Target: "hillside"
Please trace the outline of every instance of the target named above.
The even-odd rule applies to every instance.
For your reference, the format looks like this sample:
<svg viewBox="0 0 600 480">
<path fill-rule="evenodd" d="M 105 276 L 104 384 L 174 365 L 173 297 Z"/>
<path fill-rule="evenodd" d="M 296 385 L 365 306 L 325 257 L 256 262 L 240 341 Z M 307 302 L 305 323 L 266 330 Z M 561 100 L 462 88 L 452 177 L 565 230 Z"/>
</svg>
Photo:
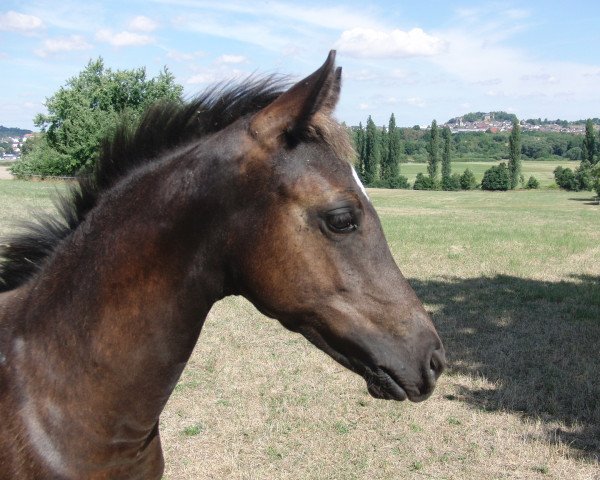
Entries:
<svg viewBox="0 0 600 480">
<path fill-rule="evenodd" d="M 30 130 L 11 127 L 5 127 L 1 125 L 0 126 L 0 139 L 8 137 L 20 137 L 33 132 Z"/>
</svg>

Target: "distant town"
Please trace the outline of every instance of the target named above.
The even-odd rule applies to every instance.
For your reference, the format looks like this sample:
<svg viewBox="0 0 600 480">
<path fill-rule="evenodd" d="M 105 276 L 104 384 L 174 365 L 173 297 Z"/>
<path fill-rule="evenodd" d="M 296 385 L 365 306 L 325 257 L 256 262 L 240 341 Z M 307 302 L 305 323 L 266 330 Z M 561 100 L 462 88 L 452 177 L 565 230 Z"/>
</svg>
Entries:
<svg viewBox="0 0 600 480">
<path fill-rule="evenodd" d="M 492 133 L 507 132 L 512 129 L 512 121 L 515 116 L 504 112 L 497 112 L 483 113 L 479 112 L 469 114 L 451 119 L 442 126 L 448 126 L 453 133 L 464 132 L 488 132 Z M 543 132 L 555 132 L 577 134 L 583 135 L 585 131 L 585 121 L 571 122 L 558 120 L 552 121 L 538 119 L 520 120 L 520 126 L 522 131 Z"/>
<path fill-rule="evenodd" d="M 13 128 L 8 128 L 0 125 L 0 160 L 9 161 L 13 161 L 19 159 L 21 155 L 23 145 L 26 140 L 34 136 L 36 134 L 28 130 Z"/>
</svg>

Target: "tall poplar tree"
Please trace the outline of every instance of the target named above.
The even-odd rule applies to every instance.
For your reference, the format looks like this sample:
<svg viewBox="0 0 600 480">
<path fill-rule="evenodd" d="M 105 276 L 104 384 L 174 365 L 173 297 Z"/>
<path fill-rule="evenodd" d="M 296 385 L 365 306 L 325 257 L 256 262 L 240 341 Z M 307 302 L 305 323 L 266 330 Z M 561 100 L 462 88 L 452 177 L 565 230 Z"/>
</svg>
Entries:
<svg viewBox="0 0 600 480">
<path fill-rule="evenodd" d="M 450 151 L 451 145 L 451 133 L 449 127 L 444 127 L 442 130 L 443 147 L 442 160 L 442 187 L 445 191 L 450 189 L 451 167 Z"/>
<path fill-rule="evenodd" d="M 439 134 L 436 120 L 433 120 L 431 124 L 430 135 L 430 139 L 428 147 L 428 164 L 427 168 L 428 172 L 430 178 L 435 182 L 437 181 L 438 172 L 439 156 L 438 148 Z"/>
<path fill-rule="evenodd" d="M 361 178 L 364 178 L 364 161 L 365 139 L 365 131 L 361 121 L 358 128 L 355 132 L 355 145 L 357 157 L 357 161 L 356 168 L 357 172 Z"/>
<path fill-rule="evenodd" d="M 585 135 L 583 143 L 583 161 L 588 163 L 592 166 L 595 162 L 594 156 L 596 149 L 596 141 L 593 128 L 593 123 L 591 119 L 587 119 L 585 127 Z"/>
<path fill-rule="evenodd" d="M 370 115 L 367 120 L 364 148 L 364 180 L 368 185 L 379 179 L 380 159 L 380 144 L 377 128 Z"/>
<path fill-rule="evenodd" d="M 383 180 L 387 179 L 388 177 L 387 159 L 388 145 L 389 140 L 386 126 L 382 126 L 382 127 L 379 133 L 379 143 L 380 161 L 379 178 Z"/>
<path fill-rule="evenodd" d="M 387 145 L 387 149 L 384 161 L 386 165 L 386 174 L 385 179 L 391 179 L 399 177 L 400 173 L 400 132 L 396 125 L 394 113 L 392 113 L 389 120 L 387 133 L 388 137 Z"/>
<path fill-rule="evenodd" d="M 521 173 L 521 151 L 520 128 L 519 122 L 516 117 L 513 121 L 513 127 L 509 139 L 509 159 L 508 166 L 510 182 L 510 188 L 513 189 L 517 187 Z"/>
</svg>

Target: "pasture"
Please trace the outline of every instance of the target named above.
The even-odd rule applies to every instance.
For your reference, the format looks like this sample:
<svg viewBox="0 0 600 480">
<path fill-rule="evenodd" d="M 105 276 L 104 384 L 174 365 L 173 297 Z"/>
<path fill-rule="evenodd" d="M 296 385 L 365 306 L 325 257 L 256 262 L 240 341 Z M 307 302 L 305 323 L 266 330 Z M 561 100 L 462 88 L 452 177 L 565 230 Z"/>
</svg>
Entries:
<svg viewBox="0 0 600 480">
<path fill-rule="evenodd" d="M 538 179 L 541 188 L 545 188 L 554 183 L 554 177 L 553 172 L 556 167 L 560 165 L 574 169 L 579 165 L 579 162 L 574 162 L 566 160 L 560 160 L 534 161 L 522 160 L 522 172 L 526 182 L 532 175 Z M 478 182 L 481 182 L 484 172 L 492 166 L 501 163 L 490 161 L 452 161 L 452 172 L 462 174 L 466 168 L 469 168 L 474 174 Z M 409 182 L 413 183 L 416 177 L 417 173 L 421 172 L 427 174 L 427 163 L 401 163 L 401 174 L 407 177 Z"/>
<path fill-rule="evenodd" d="M 298 335 L 286 331 L 277 322 L 261 315 L 246 300 L 230 297 L 216 304 L 207 320 L 194 353 L 160 420 L 166 464 L 165 479 L 227 478 L 232 479 L 536 479 L 600 479 L 600 365 L 598 358 L 600 335 L 600 207 L 591 204 L 592 193 L 573 193 L 551 190 L 503 192 L 432 192 L 369 190 L 397 262 L 428 309 L 445 344 L 450 365 L 430 400 L 420 404 L 389 402 L 370 398 L 362 379 L 339 366 Z M 29 216 L 32 208 L 51 210 L 50 194 L 64 187 L 59 183 L 0 180 L 0 236 L 12 231 L 13 220 Z M 409 175 L 407 164 L 402 165 L 402 174 Z M 452 165 L 457 173 L 465 168 Z"/>
</svg>

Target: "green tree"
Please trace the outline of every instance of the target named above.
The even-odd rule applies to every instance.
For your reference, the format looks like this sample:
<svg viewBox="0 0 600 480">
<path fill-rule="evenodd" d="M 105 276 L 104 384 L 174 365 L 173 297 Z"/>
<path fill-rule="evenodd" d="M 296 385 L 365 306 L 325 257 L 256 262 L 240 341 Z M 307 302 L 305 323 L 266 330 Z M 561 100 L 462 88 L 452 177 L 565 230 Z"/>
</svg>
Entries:
<svg viewBox="0 0 600 480">
<path fill-rule="evenodd" d="M 105 67 L 102 57 L 89 62 L 79 75 L 70 79 L 53 95 L 46 100 L 47 114 L 38 114 L 34 120 L 34 124 L 41 129 L 45 136 L 48 147 L 57 153 L 52 157 L 66 160 L 61 174 L 72 174 L 82 169 L 90 169 L 93 165 L 102 139 L 106 137 L 123 116 L 135 122 L 146 107 L 159 99 L 180 100 L 183 87 L 175 83 L 174 77 L 166 67 L 154 78 L 148 79 L 145 68 L 115 71 Z"/>
<path fill-rule="evenodd" d="M 438 168 L 439 159 L 438 146 L 438 131 L 437 124 L 436 120 L 433 120 L 431 125 L 430 134 L 430 138 L 428 146 L 428 164 L 427 168 L 429 176 L 433 182 L 437 182 Z"/>
<path fill-rule="evenodd" d="M 387 132 L 387 147 L 384 158 L 382 160 L 382 178 L 387 180 L 399 178 L 400 170 L 400 163 L 401 147 L 400 132 L 396 125 L 394 113 L 392 113 L 389 120 Z"/>
<path fill-rule="evenodd" d="M 582 160 L 587 162 L 591 165 L 595 164 L 596 141 L 593 128 L 593 123 L 591 119 L 587 119 L 585 127 L 585 133 L 582 150 L 583 150 Z"/>
<path fill-rule="evenodd" d="M 510 189 L 511 181 L 509 170 L 504 162 L 503 162 L 498 165 L 492 167 L 486 171 L 484 173 L 481 186 L 483 190 L 502 190 L 504 191 Z"/>
<path fill-rule="evenodd" d="M 364 152 L 364 183 L 371 184 L 379 179 L 380 159 L 380 143 L 377 128 L 370 115 L 367 120 L 365 137 Z"/>
<path fill-rule="evenodd" d="M 355 136 L 354 134 L 355 141 L 355 145 L 357 156 L 357 162 L 356 169 L 359 176 L 364 180 L 364 171 L 365 137 L 365 131 L 361 121 L 358 127 L 355 131 Z"/>
<path fill-rule="evenodd" d="M 386 181 L 388 177 L 389 178 L 387 162 L 387 157 L 389 138 L 386 126 L 382 126 L 380 130 L 378 131 L 379 135 L 379 150 L 380 154 L 379 158 L 380 162 L 379 175 L 379 179 Z"/>
<path fill-rule="evenodd" d="M 451 133 L 449 127 L 444 127 L 442 130 L 443 147 L 442 158 L 442 188 L 445 190 L 455 190 L 456 182 L 451 180 L 451 160 L 450 156 L 451 142 Z M 458 188 L 460 190 L 460 183 Z"/>
<path fill-rule="evenodd" d="M 521 151 L 520 128 L 519 121 L 515 118 L 512 123 L 513 127 L 509 139 L 509 160 L 508 165 L 510 180 L 510 188 L 513 189 L 517 187 L 521 174 Z"/>
<path fill-rule="evenodd" d="M 600 162 L 597 162 L 591 169 L 591 175 L 593 183 L 592 186 L 600 200 Z"/>
<path fill-rule="evenodd" d="M 477 182 L 475 176 L 471 170 L 467 168 L 460 177 L 460 185 L 463 190 L 472 190 L 477 188 Z"/>
</svg>

